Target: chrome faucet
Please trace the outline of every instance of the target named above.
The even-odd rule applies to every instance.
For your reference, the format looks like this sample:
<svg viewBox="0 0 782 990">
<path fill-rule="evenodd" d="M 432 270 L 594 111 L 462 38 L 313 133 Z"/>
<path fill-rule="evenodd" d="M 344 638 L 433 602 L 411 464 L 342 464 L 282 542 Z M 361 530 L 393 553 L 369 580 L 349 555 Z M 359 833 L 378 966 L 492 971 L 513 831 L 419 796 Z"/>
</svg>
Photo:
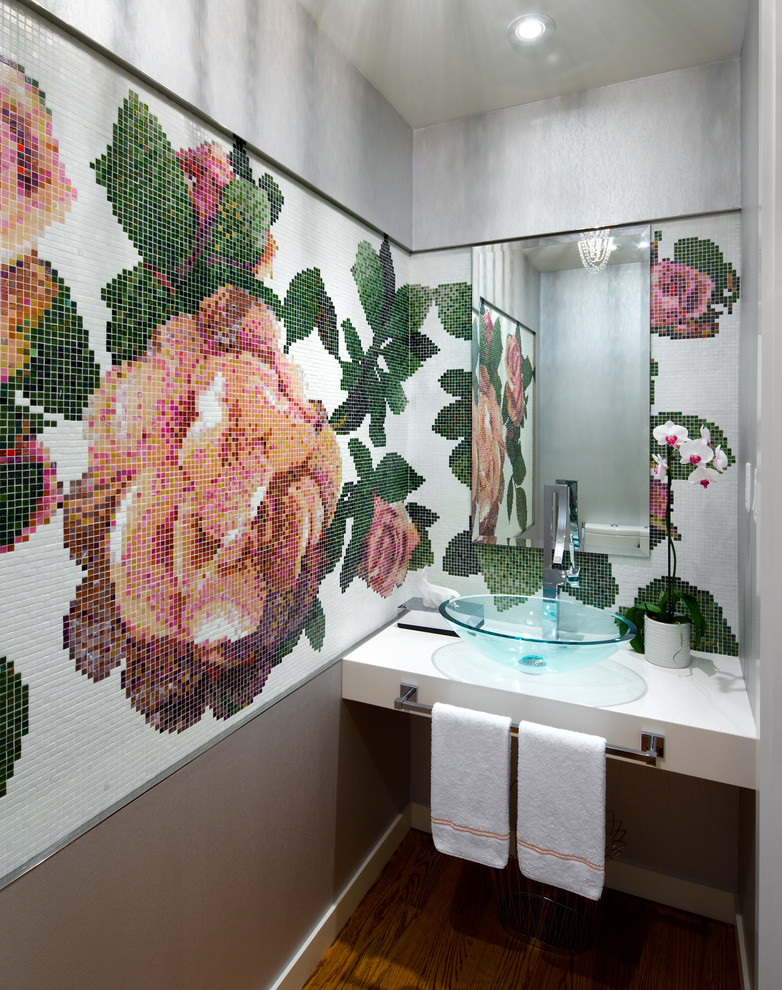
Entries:
<svg viewBox="0 0 782 990">
<path fill-rule="evenodd" d="M 561 587 L 578 587 L 579 570 L 575 566 L 574 551 L 580 544 L 577 513 L 576 481 L 558 481 L 558 484 L 544 485 L 544 519 L 542 633 L 545 640 L 556 640 L 558 636 L 558 619 L 559 611 L 558 594 Z M 565 567 L 565 552 L 570 551 L 570 567 Z"/>
</svg>

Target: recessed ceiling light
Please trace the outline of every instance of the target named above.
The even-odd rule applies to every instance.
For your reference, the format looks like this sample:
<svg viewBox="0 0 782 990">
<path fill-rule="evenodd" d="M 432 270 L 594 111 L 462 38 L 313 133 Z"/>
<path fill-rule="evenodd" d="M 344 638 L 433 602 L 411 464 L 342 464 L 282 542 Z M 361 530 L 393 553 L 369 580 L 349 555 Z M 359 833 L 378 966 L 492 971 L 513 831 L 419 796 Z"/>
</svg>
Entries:
<svg viewBox="0 0 782 990">
<path fill-rule="evenodd" d="M 515 18 L 509 25 L 507 29 L 507 38 L 513 47 L 521 48 L 539 43 L 546 37 L 551 35 L 555 28 L 554 21 L 548 15 L 537 13 L 528 13 Z"/>
</svg>

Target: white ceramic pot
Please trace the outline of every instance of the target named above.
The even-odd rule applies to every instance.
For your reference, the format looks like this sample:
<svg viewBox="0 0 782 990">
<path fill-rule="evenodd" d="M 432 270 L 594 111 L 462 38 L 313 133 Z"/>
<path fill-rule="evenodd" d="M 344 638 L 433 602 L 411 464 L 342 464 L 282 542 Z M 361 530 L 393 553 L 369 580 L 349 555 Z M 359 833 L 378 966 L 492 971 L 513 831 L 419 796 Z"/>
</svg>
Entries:
<svg viewBox="0 0 782 990">
<path fill-rule="evenodd" d="M 687 622 L 666 623 L 657 620 L 646 614 L 644 618 L 644 651 L 646 660 L 658 666 L 673 668 L 687 668 L 691 661 L 690 649 L 691 631 L 691 624 Z"/>
</svg>

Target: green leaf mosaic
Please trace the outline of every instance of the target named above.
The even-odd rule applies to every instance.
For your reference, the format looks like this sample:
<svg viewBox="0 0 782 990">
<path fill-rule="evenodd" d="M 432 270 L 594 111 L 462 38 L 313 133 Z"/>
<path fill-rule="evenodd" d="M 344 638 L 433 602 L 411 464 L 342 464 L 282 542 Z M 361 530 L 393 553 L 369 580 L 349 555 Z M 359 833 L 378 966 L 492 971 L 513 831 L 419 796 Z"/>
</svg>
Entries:
<svg viewBox="0 0 782 990">
<path fill-rule="evenodd" d="M 14 773 L 14 766 L 22 754 L 22 738 L 29 732 L 29 688 L 22 681 L 21 675 L 14 670 L 14 665 L 3 656 L 0 660 L 0 798 L 7 793 L 7 783 Z"/>
</svg>

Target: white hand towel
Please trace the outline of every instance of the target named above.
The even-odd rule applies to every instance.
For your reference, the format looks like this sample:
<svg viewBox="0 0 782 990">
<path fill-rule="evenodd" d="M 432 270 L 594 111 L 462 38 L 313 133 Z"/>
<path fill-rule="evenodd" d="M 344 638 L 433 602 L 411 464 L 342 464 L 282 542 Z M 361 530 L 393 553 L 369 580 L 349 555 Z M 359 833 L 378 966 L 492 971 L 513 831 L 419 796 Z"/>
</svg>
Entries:
<svg viewBox="0 0 782 990">
<path fill-rule="evenodd" d="M 432 715 L 431 819 L 435 847 L 441 852 L 501 869 L 507 864 L 509 855 L 510 718 L 435 703 Z"/>
<path fill-rule="evenodd" d="M 525 877 L 562 888 L 596 901 L 600 898 L 603 889 L 605 866 L 605 741 L 600 737 L 523 722 L 519 728 L 517 840 L 519 867 Z"/>
</svg>

